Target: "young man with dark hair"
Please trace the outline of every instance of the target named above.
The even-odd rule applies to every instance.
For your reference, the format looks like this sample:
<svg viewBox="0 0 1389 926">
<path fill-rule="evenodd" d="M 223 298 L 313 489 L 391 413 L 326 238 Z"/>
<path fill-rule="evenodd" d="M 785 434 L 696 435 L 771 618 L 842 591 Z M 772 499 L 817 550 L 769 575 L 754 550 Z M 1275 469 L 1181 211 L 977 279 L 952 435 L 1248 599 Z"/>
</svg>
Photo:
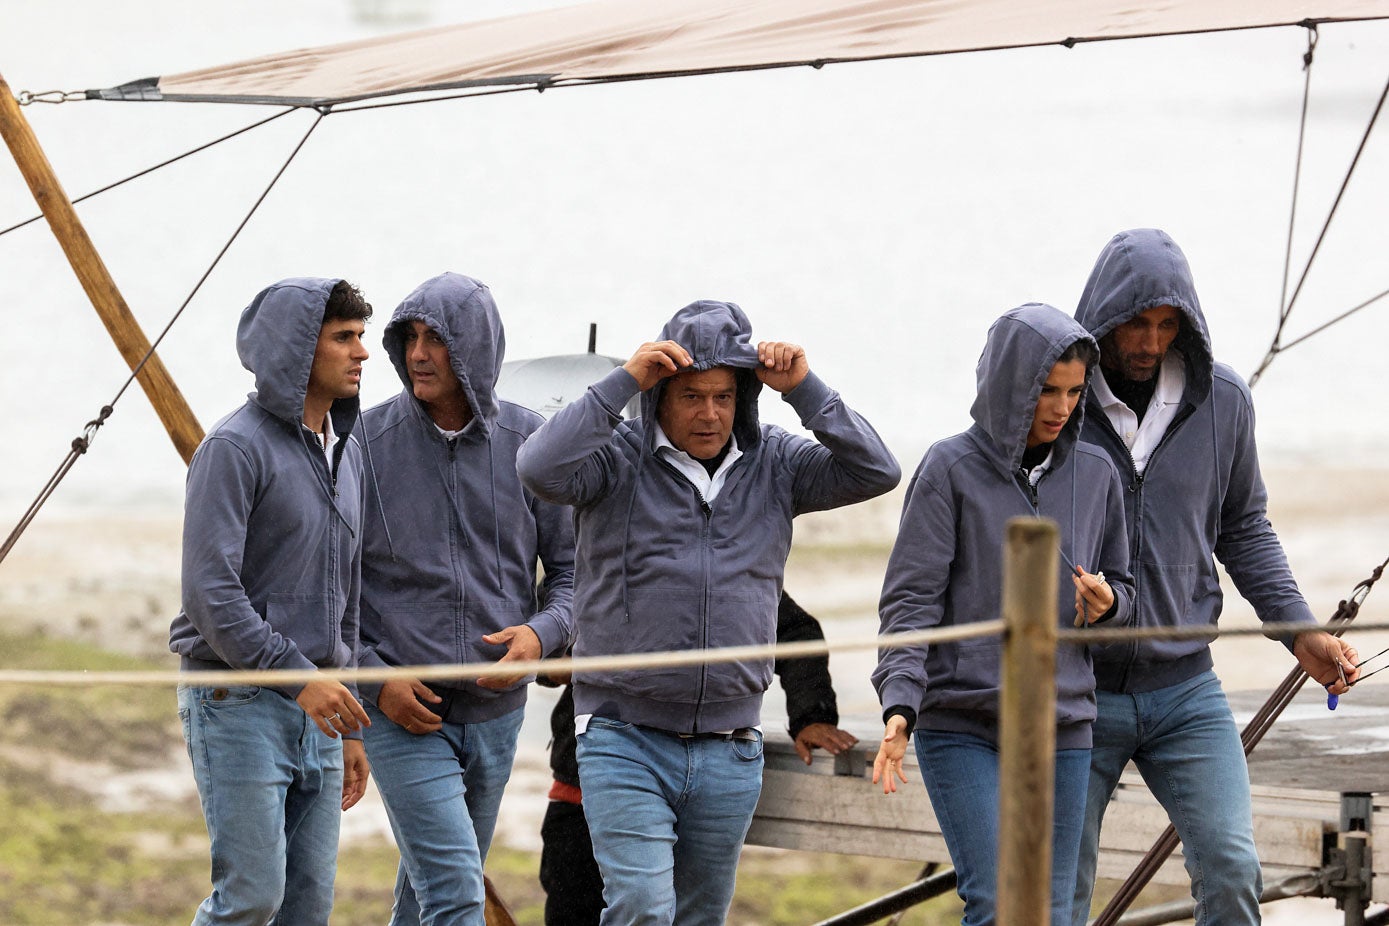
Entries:
<svg viewBox="0 0 1389 926">
<path fill-rule="evenodd" d="M 209 670 L 334 669 L 356 666 L 363 487 L 360 451 L 354 438 L 362 364 L 369 356 L 361 337 L 372 310 L 355 288 L 340 279 L 295 278 L 281 281 L 262 291 L 242 314 L 237 335 L 238 356 L 257 382 L 246 403 L 214 426 L 197 450 L 188 472 L 183 540 L 182 610 L 171 626 L 170 644 L 187 676 L 178 693 L 180 715 L 211 841 L 213 891 L 196 912 L 193 924 L 327 924 L 332 906 L 340 815 L 364 793 L 369 770 L 360 735 L 368 719 L 352 688 L 328 679 L 278 686 L 199 684 L 196 673 Z"/>
</svg>

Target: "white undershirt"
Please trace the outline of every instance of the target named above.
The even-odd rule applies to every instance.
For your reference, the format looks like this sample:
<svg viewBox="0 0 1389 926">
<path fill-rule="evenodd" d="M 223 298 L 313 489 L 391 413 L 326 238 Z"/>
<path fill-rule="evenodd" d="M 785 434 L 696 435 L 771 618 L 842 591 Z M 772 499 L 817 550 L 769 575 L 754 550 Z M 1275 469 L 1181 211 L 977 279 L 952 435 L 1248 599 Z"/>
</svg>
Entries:
<svg viewBox="0 0 1389 926">
<path fill-rule="evenodd" d="M 1129 450 L 1137 472 L 1142 475 L 1151 455 L 1175 417 L 1180 406 L 1185 384 L 1185 360 L 1178 350 L 1172 349 L 1167 352 L 1158 374 L 1158 381 L 1141 424 L 1136 413 L 1114 395 L 1102 373 L 1092 377 L 1091 385 L 1106 415 Z"/>
<path fill-rule="evenodd" d="M 457 438 L 463 433 L 464 429 L 448 430 L 436 424 L 434 426 L 446 440 L 453 440 Z"/>
</svg>

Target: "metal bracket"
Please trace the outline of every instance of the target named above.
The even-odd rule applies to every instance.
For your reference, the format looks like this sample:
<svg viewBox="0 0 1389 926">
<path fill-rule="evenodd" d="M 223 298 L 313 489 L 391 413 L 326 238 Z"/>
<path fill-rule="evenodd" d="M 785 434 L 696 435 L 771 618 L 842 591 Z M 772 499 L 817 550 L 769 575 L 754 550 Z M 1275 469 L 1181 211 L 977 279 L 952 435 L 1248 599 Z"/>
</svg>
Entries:
<svg viewBox="0 0 1389 926">
<path fill-rule="evenodd" d="M 1323 895 L 1335 899 L 1337 909 L 1343 910 L 1345 926 L 1362 926 L 1365 922 L 1365 912 L 1371 900 L 1373 874 L 1371 850 L 1371 834 L 1373 799 L 1370 793 L 1346 792 L 1341 795 L 1341 818 L 1335 844 L 1327 846 L 1320 875 L 1320 890 Z"/>
</svg>

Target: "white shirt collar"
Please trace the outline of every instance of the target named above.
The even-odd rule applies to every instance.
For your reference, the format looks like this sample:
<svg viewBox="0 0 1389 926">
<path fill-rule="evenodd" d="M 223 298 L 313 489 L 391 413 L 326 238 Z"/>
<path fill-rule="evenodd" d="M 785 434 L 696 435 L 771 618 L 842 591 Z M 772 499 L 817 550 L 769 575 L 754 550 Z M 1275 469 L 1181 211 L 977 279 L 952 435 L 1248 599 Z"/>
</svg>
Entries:
<svg viewBox="0 0 1389 926">
<path fill-rule="evenodd" d="M 1091 385 L 1102 408 L 1118 434 L 1130 451 L 1137 473 L 1143 473 L 1151 455 L 1175 417 L 1184 393 L 1186 369 L 1185 359 L 1177 349 L 1169 349 L 1159 370 L 1157 385 L 1140 425 L 1136 412 L 1116 396 L 1100 371 L 1091 377 Z"/>
<path fill-rule="evenodd" d="M 332 467 L 333 451 L 336 444 L 340 439 L 334 429 L 331 414 L 326 414 L 324 420 L 321 434 L 313 432 L 307 425 L 302 425 L 304 429 L 314 435 L 315 439 L 320 445 L 324 452 L 330 468 Z"/>
<path fill-rule="evenodd" d="M 701 462 L 672 444 L 658 422 L 652 422 L 655 441 L 655 451 L 678 469 L 700 492 L 706 503 L 712 503 L 722 489 L 731 466 L 742 454 L 737 444 L 736 437 L 731 435 L 728 450 L 716 471 L 711 475 Z"/>
</svg>

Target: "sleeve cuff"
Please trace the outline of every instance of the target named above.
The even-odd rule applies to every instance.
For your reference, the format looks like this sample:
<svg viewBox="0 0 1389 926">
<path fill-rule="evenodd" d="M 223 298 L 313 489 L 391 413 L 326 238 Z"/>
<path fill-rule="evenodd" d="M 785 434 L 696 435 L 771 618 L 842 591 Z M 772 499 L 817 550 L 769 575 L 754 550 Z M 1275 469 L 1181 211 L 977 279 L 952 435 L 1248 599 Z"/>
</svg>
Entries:
<svg viewBox="0 0 1389 926">
<path fill-rule="evenodd" d="M 917 720 L 917 712 L 913 709 L 904 705 L 894 705 L 885 709 L 883 713 L 883 721 L 885 725 L 893 716 L 902 716 L 907 722 L 906 734 L 910 735 L 914 731 Z"/>
<path fill-rule="evenodd" d="M 803 424 L 822 410 L 833 395 L 833 391 L 811 369 L 800 384 L 782 396 L 783 400 L 792 406 Z"/>
</svg>

